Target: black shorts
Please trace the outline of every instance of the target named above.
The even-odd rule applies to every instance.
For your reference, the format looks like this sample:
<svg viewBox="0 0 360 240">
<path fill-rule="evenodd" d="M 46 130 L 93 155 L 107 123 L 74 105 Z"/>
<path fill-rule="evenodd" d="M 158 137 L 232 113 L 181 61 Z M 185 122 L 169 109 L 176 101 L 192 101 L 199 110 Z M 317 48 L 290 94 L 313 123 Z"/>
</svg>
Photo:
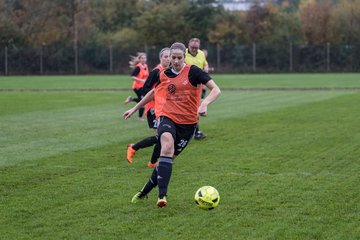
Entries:
<svg viewBox="0 0 360 240">
<path fill-rule="evenodd" d="M 147 116 L 147 120 L 149 128 L 155 129 L 157 128 L 157 124 L 155 114 L 154 108 L 150 108 L 146 114 Z"/>
<path fill-rule="evenodd" d="M 192 138 L 194 134 L 196 127 L 197 124 L 180 124 L 174 123 L 169 117 L 160 116 L 157 122 L 157 129 L 158 139 L 160 139 L 161 135 L 165 132 L 167 132 L 171 133 L 175 141 L 174 142 L 174 154 L 175 156 L 179 155 L 182 151 L 187 145 Z"/>
</svg>

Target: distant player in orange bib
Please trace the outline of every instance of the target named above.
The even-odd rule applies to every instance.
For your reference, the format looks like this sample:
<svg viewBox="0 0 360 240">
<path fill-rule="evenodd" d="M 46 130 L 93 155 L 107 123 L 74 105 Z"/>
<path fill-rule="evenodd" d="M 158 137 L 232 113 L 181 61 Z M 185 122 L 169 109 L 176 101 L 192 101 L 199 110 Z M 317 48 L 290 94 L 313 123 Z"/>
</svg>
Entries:
<svg viewBox="0 0 360 240">
<path fill-rule="evenodd" d="M 154 89 L 150 91 L 138 104 L 123 114 L 124 119 L 127 119 L 148 102 L 155 98 L 155 113 L 158 125 L 157 132 L 161 147 L 161 151 L 157 166 L 154 170 L 150 178 L 143 188 L 137 193 L 133 197 L 131 201 L 133 203 L 143 200 L 154 187 L 158 186 L 158 200 L 156 204 L 159 208 L 166 207 L 168 203 L 166 198 L 168 187 L 172 173 L 172 162 L 185 148 L 193 136 L 198 120 L 199 116 L 206 116 L 208 105 L 215 101 L 220 94 L 220 89 L 207 73 L 194 65 L 189 65 L 185 64 L 185 56 L 186 48 L 184 44 L 180 43 L 174 43 L 170 48 L 170 54 L 171 68 L 161 72 L 158 83 Z M 210 91 L 208 96 L 200 103 L 201 84 L 205 84 Z"/>
<path fill-rule="evenodd" d="M 147 57 L 145 53 L 140 52 L 136 54 L 138 55 L 134 57 L 133 56 L 129 63 L 130 67 L 133 71 L 131 75 L 133 81 L 132 88 L 135 93 L 137 97 L 138 98 L 134 98 L 130 96 L 124 101 L 125 105 L 133 101 L 138 103 L 142 98 L 143 97 L 142 92 L 142 88 L 146 80 L 149 75 L 149 71 L 148 66 L 146 63 L 147 61 Z M 143 121 L 144 108 L 140 108 L 142 109 L 139 109 L 139 119 Z"/>
<path fill-rule="evenodd" d="M 153 150 L 153 153 L 151 159 L 148 163 L 148 167 L 153 168 L 156 166 L 158 159 L 160 155 L 160 145 L 158 142 L 157 136 L 152 136 L 144 139 L 134 144 L 129 144 L 127 148 L 127 161 L 132 164 L 135 153 L 140 149 L 152 146 L 152 145 L 156 144 Z M 143 96 L 145 96 L 150 90 L 154 88 L 158 81 L 160 72 L 169 67 L 170 61 L 169 55 L 171 50 L 168 48 L 163 48 L 159 54 L 160 64 L 151 71 L 142 89 Z M 145 115 L 146 113 L 149 128 L 156 129 L 156 121 L 154 105 L 154 101 L 152 100 L 145 105 Z"/>
</svg>

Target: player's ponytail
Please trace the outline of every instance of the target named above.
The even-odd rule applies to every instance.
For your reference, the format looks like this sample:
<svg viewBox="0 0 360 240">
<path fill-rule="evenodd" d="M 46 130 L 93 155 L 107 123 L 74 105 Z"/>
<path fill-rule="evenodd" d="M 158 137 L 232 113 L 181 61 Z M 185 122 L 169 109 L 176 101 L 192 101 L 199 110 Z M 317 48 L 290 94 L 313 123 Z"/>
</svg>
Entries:
<svg viewBox="0 0 360 240">
<path fill-rule="evenodd" d="M 138 52 L 137 55 L 138 56 L 131 56 L 130 55 L 131 59 L 129 62 L 129 67 L 132 69 L 134 69 L 136 65 L 140 62 L 140 57 L 145 56 L 146 56 L 146 53 L 142 52 Z"/>
</svg>

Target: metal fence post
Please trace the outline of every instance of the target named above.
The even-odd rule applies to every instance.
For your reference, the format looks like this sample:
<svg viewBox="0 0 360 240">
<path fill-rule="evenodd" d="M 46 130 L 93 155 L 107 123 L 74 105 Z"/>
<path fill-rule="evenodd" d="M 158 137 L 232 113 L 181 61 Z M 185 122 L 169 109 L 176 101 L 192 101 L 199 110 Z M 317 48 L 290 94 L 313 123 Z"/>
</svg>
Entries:
<svg viewBox="0 0 360 240">
<path fill-rule="evenodd" d="M 326 58 L 327 68 L 327 72 L 331 71 L 330 70 L 330 44 L 328 41 L 327 46 L 326 56 L 327 60 Z"/>
<path fill-rule="evenodd" d="M 40 50 L 40 73 L 42 76 L 43 72 L 43 48 L 41 45 Z"/>
<path fill-rule="evenodd" d="M 111 74 L 113 71 L 113 48 L 111 44 L 109 47 L 109 68 Z"/>
<path fill-rule="evenodd" d="M 74 62 L 75 74 L 77 75 L 79 71 L 78 66 L 78 48 L 76 44 L 74 47 Z"/>
<path fill-rule="evenodd" d="M 5 57 L 4 55 L 5 59 L 5 75 L 8 75 L 8 49 L 9 48 L 5 47 Z"/>
<path fill-rule="evenodd" d="M 291 41 L 289 44 L 289 71 L 292 72 L 293 70 L 293 46 Z"/>
<path fill-rule="evenodd" d="M 253 43 L 252 56 L 253 60 L 252 58 L 252 64 L 253 72 L 257 71 L 256 70 L 256 43 Z"/>
<path fill-rule="evenodd" d="M 216 55 L 217 59 L 217 69 L 220 69 L 221 62 L 220 53 L 220 45 L 221 44 L 217 43 L 216 47 L 217 53 L 217 57 Z"/>
</svg>

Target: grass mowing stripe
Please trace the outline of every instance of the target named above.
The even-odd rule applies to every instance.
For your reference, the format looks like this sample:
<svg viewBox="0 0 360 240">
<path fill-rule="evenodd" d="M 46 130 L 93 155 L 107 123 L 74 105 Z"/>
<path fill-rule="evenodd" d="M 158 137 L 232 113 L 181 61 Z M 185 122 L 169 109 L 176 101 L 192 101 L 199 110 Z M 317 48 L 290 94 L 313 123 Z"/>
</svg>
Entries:
<svg viewBox="0 0 360 240">
<path fill-rule="evenodd" d="M 122 106 L 124 99 L 128 96 L 127 93 L 58 93 L 6 93 L 2 92 L 4 93 L 0 93 L 0 103 L 1 101 L 0 110 L 0 116 L 38 111 L 55 110 L 60 109 L 64 109 L 74 107 L 91 106 L 105 104 L 110 103 L 112 104 L 117 103 Z"/>
<path fill-rule="evenodd" d="M 109 144 L 118 142 L 127 138 L 126 132 L 131 132 L 136 136 L 143 136 L 145 128 L 144 123 L 133 119 L 129 121 L 125 124 L 121 118 L 121 114 L 116 105 L 109 104 L 92 107 L 80 107 L 60 110 L 46 111 L 38 111 L 30 113 L 6 116 L 0 118 L 0 124 L 7 127 L 3 129 L 3 137 L 0 138 L 2 147 L 0 150 L 0 160 L 1 164 L 15 164 L 22 161 L 44 157 L 51 155 Z M 153 134 L 150 130 L 148 134 Z"/>
<path fill-rule="evenodd" d="M 296 87 L 301 88 L 305 87 L 316 88 L 328 87 L 332 88 L 341 87 L 360 87 L 360 73 L 340 74 L 330 74 L 211 74 L 212 78 L 217 82 L 220 87 L 227 88 L 271 88 Z M 101 75 L 97 76 L 20 76 L 0 77 L 0 89 L 85 89 L 105 89 L 128 88 L 130 92 L 131 80 L 129 75 Z"/>
<path fill-rule="evenodd" d="M 277 109 L 315 101 L 319 101 L 351 93 L 347 92 L 305 92 L 284 92 L 224 92 L 223 93 L 215 104 L 208 107 L 208 117 L 200 119 L 200 124 L 205 123 L 204 124 L 222 119 L 234 117 L 245 116 L 249 114 L 257 113 L 265 111 L 269 111 Z"/>
<path fill-rule="evenodd" d="M 70 85 L 72 89 L 91 88 L 121 88 L 125 87 L 130 89 L 132 82 L 130 75 L 113 75 L 109 76 L 103 75 L 94 75 L 90 76 L 22 76 L 0 77 L 0 85 L 2 89 L 47 89 L 45 88 L 56 89 L 69 88 Z"/>
<path fill-rule="evenodd" d="M 313 74 L 226 74 L 212 75 L 217 83 L 222 87 L 237 88 L 237 87 L 250 88 L 288 88 L 286 87 L 295 88 L 304 88 L 302 87 L 311 88 L 317 88 L 328 87 L 332 88 L 341 87 L 359 87 L 360 85 L 359 77 L 360 75 L 359 73 L 344 74 L 318 74 Z"/>
<path fill-rule="evenodd" d="M 43 111 L 37 111 L 21 114 L 9 115 L 0 117 L 0 123 L 3 129 L 3 134 L 0 139 L 2 147 L 0 151 L 0 165 L 16 164 L 20 162 L 76 150 L 95 147 L 118 142 L 127 139 L 132 142 L 125 133 L 132 132 L 132 138 L 144 136 L 144 132 L 143 124 L 136 120 L 136 115 L 131 119 L 126 122 L 121 119 L 121 114 L 126 109 L 124 105 L 120 106 L 112 104 L 106 104 L 91 106 L 73 107 L 71 97 L 69 102 L 64 102 L 69 108 Z M 274 109 L 303 103 L 309 101 L 313 101 L 335 96 L 342 93 L 309 93 L 305 94 L 301 93 L 257 93 L 235 94 L 232 92 L 226 92 L 220 100 L 214 112 L 210 111 L 211 117 L 201 120 L 201 123 L 208 123 L 208 119 L 213 122 L 218 120 L 219 117 L 224 118 L 229 118 L 229 111 L 234 117 L 243 116 L 255 112 L 268 111 Z M 100 96 L 102 99 L 102 95 L 84 94 L 89 97 Z M 50 97 L 49 101 L 54 102 L 50 95 L 44 95 Z M 151 130 L 147 134 L 152 135 Z M 232 112 L 231 109 L 237 109 Z M 238 108 L 240 104 L 241 109 Z M 119 134 L 112 134 L 115 132 Z"/>
</svg>

